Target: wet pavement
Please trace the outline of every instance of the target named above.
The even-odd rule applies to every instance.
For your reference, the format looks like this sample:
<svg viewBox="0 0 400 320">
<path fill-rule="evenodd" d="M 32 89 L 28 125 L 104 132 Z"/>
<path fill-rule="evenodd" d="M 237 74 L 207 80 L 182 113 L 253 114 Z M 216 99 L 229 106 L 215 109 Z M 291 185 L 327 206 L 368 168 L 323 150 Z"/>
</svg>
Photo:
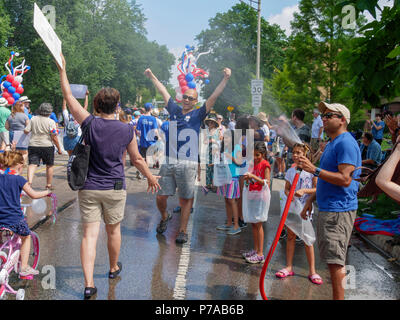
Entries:
<svg viewBox="0 0 400 320">
<path fill-rule="evenodd" d="M 193 212 L 189 223 L 190 241 L 183 246 L 175 244 L 175 238 L 178 231 L 180 214 L 174 214 L 164 235 L 157 235 L 156 228 L 160 218 L 153 195 L 146 193 L 147 182 L 135 178 L 136 168 L 128 168 L 127 173 L 128 196 L 124 220 L 122 224 L 122 243 L 120 260 L 123 264 L 123 271 L 117 279 L 109 280 L 107 276 L 109 270 L 105 229 L 102 225 L 98 243 L 95 270 L 95 284 L 98 289 L 97 300 L 147 299 L 162 300 L 180 299 L 197 300 L 261 300 L 258 286 L 262 265 L 249 265 L 241 258 L 240 251 L 252 248 L 251 225 L 237 235 L 229 236 L 214 228 L 225 222 L 225 211 L 223 199 L 212 193 L 205 195 L 198 188 Z M 80 262 L 80 243 L 82 235 L 79 210 L 76 202 L 60 213 L 56 225 L 50 220 L 36 230 L 40 237 L 41 247 L 39 269 L 44 271 L 32 281 L 21 281 L 14 277 L 11 283 L 15 288 L 25 287 L 27 300 L 46 300 L 50 299 L 81 300 L 83 296 L 83 275 Z M 400 266 L 389 262 L 374 249 L 353 235 L 348 253 L 349 277 L 349 288 L 346 292 L 346 299 L 400 299 Z M 331 285 L 326 265 L 319 261 L 318 248 L 315 248 L 316 270 L 323 278 L 324 284 L 320 286 L 314 285 L 307 279 L 308 266 L 303 244 L 297 242 L 294 260 L 295 276 L 280 280 L 275 277 L 275 272 L 285 266 L 286 240 L 281 240 L 276 249 L 266 276 L 265 287 L 268 298 L 274 300 L 322 300 L 331 298 Z M 279 190 L 283 188 L 283 181 L 274 179 L 272 197 L 268 220 L 265 224 L 265 251 L 269 250 L 279 224 Z M 59 207 L 77 197 L 69 188 L 66 181 L 65 160 L 59 160 L 55 175 L 56 193 L 59 199 Z M 50 271 L 53 266 L 55 271 L 55 289 L 48 289 Z M 178 198 L 169 198 L 168 208 L 171 212 L 178 204 Z M 39 173 L 33 185 L 42 186 L 43 173 Z M 37 221 L 42 217 L 32 215 Z"/>
</svg>

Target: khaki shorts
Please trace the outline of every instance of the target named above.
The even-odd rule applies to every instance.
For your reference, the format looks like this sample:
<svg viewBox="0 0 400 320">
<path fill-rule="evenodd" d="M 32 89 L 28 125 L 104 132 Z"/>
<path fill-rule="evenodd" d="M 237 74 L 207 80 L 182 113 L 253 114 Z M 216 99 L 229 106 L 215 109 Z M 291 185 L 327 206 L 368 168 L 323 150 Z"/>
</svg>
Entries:
<svg viewBox="0 0 400 320">
<path fill-rule="evenodd" d="M 357 210 L 352 211 L 342 212 L 319 212 L 317 215 L 317 240 L 321 259 L 328 264 L 337 264 L 345 267 L 345 263 L 347 252 L 347 250 L 353 228 Z"/>
<path fill-rule="evenodd" d="M 81 214 L 82 222 L 85 223 L 101 222 L 102 219 L 107 225 L 111 225 L 119 223 L 123 220 L 127 194 L 126 190 L 80 190 L 78 194 L 79 204 Z"/>
<path fill-rule="evenodd" d="M 158 195 L 163 196 L 174 196 L 178 187 L 178 192 L 179 198 L 186 199 L 194 199 L 195 184 L 197 176 L 198 163 L 183 164 L 185 163 L 179 163 L 177 164 L 164 164 L 161 166 L 159 176 L 161 176 L 159 182 L 161 189 L 158 193 Z"/>
</svg>

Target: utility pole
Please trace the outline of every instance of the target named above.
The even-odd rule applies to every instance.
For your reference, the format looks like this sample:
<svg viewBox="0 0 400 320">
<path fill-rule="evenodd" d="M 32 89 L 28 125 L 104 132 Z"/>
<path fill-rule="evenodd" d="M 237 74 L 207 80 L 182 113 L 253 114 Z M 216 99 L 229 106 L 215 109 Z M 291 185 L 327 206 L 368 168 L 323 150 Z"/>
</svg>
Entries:
<svg viewBox="0 0 400 320">
<path fill-rule="evenodd" d="M 252 8 L 257 11 L 258 16 L 257 39 L 257 49 L 256 74 L 256 78 L 258 82 L 257 84 L 252 84 L 252 105 L 254 109 L 254 115 L 257 115 L 261 106 L 262 100 L 262 95 L 263 87 L 260 83 L 260 64 L 261 56 L 260 52 L 261 48 L 261 0 L 250 0 L 248 5 Z M 242 0 L 239 0 L 243 3 L 248 4 Z M 257 3 L 257 8 L 253 7 Z M 260 89 L 261 91 L 261 96 L 260 93 Z"/>
</svg>

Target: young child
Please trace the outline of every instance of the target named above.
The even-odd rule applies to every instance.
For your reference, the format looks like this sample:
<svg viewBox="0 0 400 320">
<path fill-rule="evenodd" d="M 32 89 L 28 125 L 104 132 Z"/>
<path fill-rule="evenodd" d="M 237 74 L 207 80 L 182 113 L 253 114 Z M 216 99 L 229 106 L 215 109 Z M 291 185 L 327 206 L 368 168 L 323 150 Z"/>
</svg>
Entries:
<svg viewBox="0 0 400 320">
<path fill-rule="evenodd" d="M 317 178 L 310 173 L 302 171 L 295 192 L 295 197 L 300 198 L 300 202 L 304 205 L 310 195 L 316 192 Z M 293 261 L 296 239 L 296 234 L 291 229 L 287 227 L 287 237 L 286 254 L 287 266 L 276 273 L 276 277 L 283 278 L 294 275 L 293 268 Z M 313 283 L 319 285 L 323 283 L 322 278 L 315 272 L 315 265 L 314 248 L 305 244 L 305 249 L 309 267 L 309 274 L 308 279 Z M 293 147 L 293 151 L 292 155 L 294 163 L 297 166 L 300 157 L 305 156 L 310 159 L 311 155 L 310 148 L 302 144 L 297 144 Z M 286 196 L 288 196 L 290 191 L 291 185 L 296 174 L 296 167 L 292 167 L 287 172 L 285 178 L 286 182 L 285 191 Z M 304 220 L 308 217 L 302 216 Z"/>
<path fill-rule="evenodd" d="M 266 182 L 270 187 L 270 180 L 271 168 L 269 163 L 266 159 L 267 155 L 267 151 L 266 146 L 264 142 L 259 141 L 255 143 L 254 150 L 254 166 L 251 173 L 247 172 L 245 175 L 245 179 L 247 183 L 250 183 L 249 187 L 249 191 L 261 191 Z M 265 259 L 263 252 L 264 237 L 263 222 L 259 222 L 257 223 L 252 223 L 252 228 L 254 244 L 254 249 L 248 252 L 243 253 L 243 256 L 247 262 L 252 264 L 263 263 Z"/>
<path fill-rule="evenodd" d="M 27 277 L 39 274 L 39 271 L 33 269 L 28 264 L 31 241 L 30 230 L 24 218 L 21 208 L 20 197 L 22 190 L 30 197 L 33 199 L 37 199 L 42 198 L 50 194 L 51 190 L 47 189 L 46 191 L 38 192 L 33 190 L 28 183 L 26 179 L 21 176 L 22 171 L 24 164 L 22 153 L 9 151 L 4 153 L 2 158 L 4 174 L 0 174 L 0 228 L 6 228 L 17 234 L 21 237 L 22 242 L 20 254 L 21 264 L 20 277 Z"/>
<path fill-rule="evenodd" d="M 239 213 L 238 200 L 240 197 L 239 172 L 238 169 L 242 163 L 242 140 L 237 144 L 235 146 L 234 137 L 234 130 L 231 130 L 231 136 L 227 135 L 224 136 L 223 146 L 224 154 L 225 159 L 230 162 L 229 167 L 232 177 L 232 183 L 217 188 L 217 194 L 225 196 L 225 202 L 227 219 L 227 223 L 223 225 L 217 227 L 217 230 L 227 231 L 227 235 L 234 235 L 240 233 L 241 229 L 239 225 Z M 232 153 L 227 152 L 227 146 L 232 145 Z M 232 223 L 232 217 L 233 219 L 233 226 Z"/>
</svg>

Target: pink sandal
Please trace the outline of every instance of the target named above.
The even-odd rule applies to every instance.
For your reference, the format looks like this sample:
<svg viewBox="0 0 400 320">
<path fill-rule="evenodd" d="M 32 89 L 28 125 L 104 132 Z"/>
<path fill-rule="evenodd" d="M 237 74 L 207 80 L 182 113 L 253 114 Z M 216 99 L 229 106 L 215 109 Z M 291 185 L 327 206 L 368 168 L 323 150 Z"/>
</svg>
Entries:
<svg viewBox="0 0 400 320">
<path fill-rule="evenodd" d="M 323 281 L 321 277 L 317 274 L 312 274 L 314 275 L 308 276 L 308 279 L 314 284 L 319 285 L 323 284 Z M 320 282 L 316 281 L 319 280 L 320 280 Z"/>
<path fill-rule="evenodd" d="M 277 277 L 282 279 L 288 277 L 288 276 L 292 276 L 294 275 L 294 271 L 290 272 L 285 268 L 284 268 L 280 270 L 275 274 L 276 276 Z M 282 273 L 284 275 L 281 275 Z M 280 272 L 281 274 L 279 274 Z"/>
</svg>

